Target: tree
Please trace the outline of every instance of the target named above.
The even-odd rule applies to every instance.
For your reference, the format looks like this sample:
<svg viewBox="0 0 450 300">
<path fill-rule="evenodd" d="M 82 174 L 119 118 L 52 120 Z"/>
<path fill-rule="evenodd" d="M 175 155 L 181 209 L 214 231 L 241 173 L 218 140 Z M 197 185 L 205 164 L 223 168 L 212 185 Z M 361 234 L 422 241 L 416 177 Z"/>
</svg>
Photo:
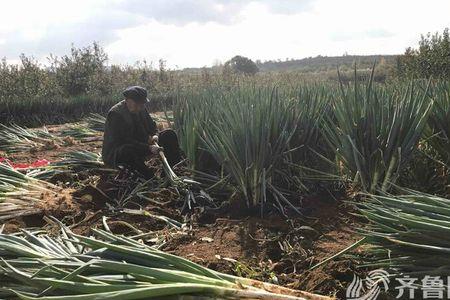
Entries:
<svg viewBox="0 0 450 300">
<path fill-rule="evenodd" d="M 227 71 L 229 70 L 235 73 L 240 73 L 248 75 L 252 75 L 256 74 L 259 70 L 259 69 L 255 63 L 250 59 L 249 58 L 237 55 L 225 63 L 225 66 L 224 66 Z"/>
<path fill-rule="evenodd" d="M 404 54 L 398 58 L 397 65 L 397 71 L 400 76 L 410 76 L 418 78 L 427 78 L 431 77 L 436 78 L 441 78 L 450 79 L 450 45 L 449 28 L 446 28 L 441 36 L 438 32 L 434 34 L 428 33 L 425 37 L 422 34 L 418 49 L 407 48 Z"/>
<path fill-rule="evenodd" d="M 53 56 L 49 58 L 51 62 L 51 69 L 56 75 L 58 83 L 63 89 L 64 92 L 69 96 L 75 96 L 88 93 L 93 90 L 106 86 L 105 82 L 106 65 L 108 58 L 107 54 L 99 44 L 95 42 L 90 46 L 82 48 L 77 48 L 72 44 L 70 55 L 65 55 L 60 58 Z"/>
</svg>

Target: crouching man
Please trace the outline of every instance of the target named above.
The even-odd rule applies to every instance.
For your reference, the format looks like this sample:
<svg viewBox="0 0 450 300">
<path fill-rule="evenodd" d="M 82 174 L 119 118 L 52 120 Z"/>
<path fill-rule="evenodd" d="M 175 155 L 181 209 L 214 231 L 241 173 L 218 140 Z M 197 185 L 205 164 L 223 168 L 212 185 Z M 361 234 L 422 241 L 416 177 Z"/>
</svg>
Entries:
<svg viewBox="0 0 450 300">
<path fill-rule="evenodd" d="M 105 127 L 102 151 L 102 159 L 107 166 L 115 168 L 119 166 L 123 166 L 139 173 L 148 180 L 154 176 L 154 172 L 144 164 L 149 155 L 157 155 L 159 151 L 163 149 L 169 164 L 172 166 L 181 160 L 181 156 L 177 136 L 173 130 L 166 130 L 158 132 L 156 123 L 150 116 L 145 108 L 145 104 L 149 101 L 147 98 L 147 92 L 144 88 L 137 86 L 131 86 L 124 90 L 123 94 L 124 99 L 111 108 L 107 116 Z M 155 144 L 159 144 L 162 148 L 159 147 Z"/>
</svg>

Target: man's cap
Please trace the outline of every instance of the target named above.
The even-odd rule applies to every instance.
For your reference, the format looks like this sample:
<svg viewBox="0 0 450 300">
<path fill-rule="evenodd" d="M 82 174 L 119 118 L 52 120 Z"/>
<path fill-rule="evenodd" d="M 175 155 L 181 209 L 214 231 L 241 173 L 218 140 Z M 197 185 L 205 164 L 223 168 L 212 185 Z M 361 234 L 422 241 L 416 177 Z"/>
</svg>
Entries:
<svg viewBox="0 0 450 300">
<path fill-rule="evenodd" d="M 127 87 L 123 92 L 123 95 L 125 98 L 135 100 L 133 101 L 144 103 L 149 101 L 149 99 L 147 97 L 147 92 L 145 88 L 138 86 L 129 86 L 131 87 Z"/>
</svg>

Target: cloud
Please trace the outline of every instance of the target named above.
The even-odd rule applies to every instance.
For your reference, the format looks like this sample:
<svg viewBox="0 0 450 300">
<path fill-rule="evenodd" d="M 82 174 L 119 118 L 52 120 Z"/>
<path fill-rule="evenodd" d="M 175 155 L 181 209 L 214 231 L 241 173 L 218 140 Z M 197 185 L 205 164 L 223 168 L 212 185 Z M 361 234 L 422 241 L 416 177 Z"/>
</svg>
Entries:
<svg viewBox="0 0 450 300">
<path fill-rule="evenodd" d="M 331 33 L 330 36 L 331 40 L 335 41 L 344 42 L 342 41 L 360 40 L 378 38 L 388 38 L 393 36 L 395 35 L 391 32 L 387 30 L 379 28 L 380 29 L 373 29 L 361 31 L 357 31 L 335 32 Z"/>
<path fill-rule="evenodd" d="M 268 6 L 269 11 L 274 13 L 281 14 L 289 15 L 307 12 L 313 9 L 315 0 L 301 0 L 297 1 L 287 0 L 264 0 L 260 2 Z"/>
<path fill-rule="evenodd" d="M 170 1 L 162 0 L 112 0 L 80 1 L 75 5 L 67 1 L 44 0 L 38 3 L 32 3 L 22 0 L 18 0 L 9 3 L 6 9 L 12 12 L 6 19 L 0 20 L 0 56 L 10 58 L 16 58 L 22 53 L 40 58 L 44 57 L 51 53 L 57 55 L 62 55 L 68 53 L 72 44 L 78 47 L 84 47 L 96 41 L 107 47 L 119 39 L 118 31 L 136 27 L 154 22 L 181 27 L 191 23 L 196 23 L 200 24 L 211 23 L 230 25 L 243 20 L 242 15 L 250 4 L 263 5 L 267 10 L 279 14 L 291 14 L 297 11 L 311 9 L 310 4 L 315 0 L 295 1 L 281 0 L 277 1 L 269 0 L 256 1 L 240 0 L 174 0 Z M 139 36 L 135 41 L 128 46 L 133 47 L 139 44 Z M 22 6 L 28 6 L 29 10 L 23 11 Z"/>
<path fill-rule="evenodd" d="M 95 41 L 99 42 L 104 46 L 118 39 L 117 31 L 123 28 L 131 27 L 140 24 L 138 19 L 130 18 L 128 13 L 112 11 L 107 13 L 88 17 L 84 19 L 71 21 L 65 23 L 51 24 L 42 30 L 36 30 L 33 35 L 29 28 L 10 32 L 5 34 L 1 37 L 4 42 L 0 44 L 0 54 L 7 57 L 16 56 L 22 53 L 39 57 L 46 56 L 51 53 L 58 55 L 67 54 L 72 44 L 78 47 L 83 47 L 91 44 Z"/>
<path fill-rule="evenodd" d="M 170 24 L 183 25 L 192 22 L 196 22 L 203 23 L 208 22 L 229 23 L 235 19 L 244 5 L 245 0 L 242 3 L 238 1 L 230 1 L 228 4 L 227 1 L 207 0 L 174 0 L 170 1 L 162 0 L 154 0 L 150 2 L 146 0 L 128 0 L 117 5 L 122 11 L 126 11 L 138 16 L 149 18 L 163 23 Z"/>
<path fill-rule="evenodd" d="M 182 67 L 210 65 L 217 59 L 224 61 L 237 54 L 263 60 L 293 58 L 321 55 L 339 55 L 345 52 L 353 54 L 393 54 L 403 52 L 406 47 L 417 44 L 421 34 L 438 31 L 450 26 L 448 15 L 450 4 L 449 0 L 429 0 L 429 5 L 424 6 L 421 0 L 379 0 L 375 2 L 368 0 L 173 0 L 81 0 L 77 1 L 61 0 L 11 0 L 2 2 L 2 17 L 0 21 L 0 58 L 5 56 L 11 61 L 16 60 L 21 53 L 34 56 L 44 62 L 49 53 L 60 55 L 68 54 L 72 43 L 77 47 L 84 47 L 97 40 L 104 47 L 113 63 L 133 63 L 137 60 L 157 61 L 161 58 L 166 59 L 169 65 Z"/>
<path fill-rule="evenodd" d="M 253 3 L 259 3 L 266 6 L 269 11 L 280 14 L 293 14 L 306 11 L 312 8 L 313 0 L 294 1 L 290 0 L 262 0 L 258 1 L 244 0 L 174 0 L 170 1 L 162 0 L 153 0 L 150 2 L 147 0 L 129 0 L 116 4 L 120 9 L 137 15 L 153 19 L 166 24 L 184 25 L 193 22 L 203 23 L 212 22 L 227 24 L 233 23 L 240 20 L 239 16 L 246 6 Z"/>
<path fill-rule="evenodd" d="M 129 13 L 117 11 L 108 7 L 106 0 L 88 1 L 62 1 L 50 0 L 32 1 L 16 0 L 3 4 L 5 13 L 0 21 L 0 40 L 4 40 L 0 45 L 0 55 L 5 56 L 9 59 L 15 59 L 22 53 L 41 59 L 51 53 L 58 55 L 67 54 L 72 43 L 79 47 L 86 46 L 94 41 L 98 41 L 105 45 L 117 39 L 117 30 L 125 27 L 136 26 L 139 20 L 135 18 L 130 18 Z"/>
</svg>

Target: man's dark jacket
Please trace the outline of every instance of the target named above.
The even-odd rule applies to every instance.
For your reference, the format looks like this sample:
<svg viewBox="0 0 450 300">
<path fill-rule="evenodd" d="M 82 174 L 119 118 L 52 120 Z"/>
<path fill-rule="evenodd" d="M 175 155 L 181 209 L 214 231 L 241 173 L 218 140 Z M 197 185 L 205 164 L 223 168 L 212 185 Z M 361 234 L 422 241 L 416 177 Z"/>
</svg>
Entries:
<svg viewBox="0 0 450 300">
<path fill-rule="evenodd" d="M 157 126 L 146 110 L 144 110 L 138 113 L 131 113 L 128 109 L 124 100 L 123 100 L 111 108 L 107 116 L 105 127 L 102 154 L 102 158 L 105 164 L 112 167 L 116 167 L 117 162 L 116 157 L 118 149 L 125 145 L 132 145 L 136 150 L 136 155 L 144 157 L 149 153 L 148 137 L 157 134 Z"/>
</svg>

